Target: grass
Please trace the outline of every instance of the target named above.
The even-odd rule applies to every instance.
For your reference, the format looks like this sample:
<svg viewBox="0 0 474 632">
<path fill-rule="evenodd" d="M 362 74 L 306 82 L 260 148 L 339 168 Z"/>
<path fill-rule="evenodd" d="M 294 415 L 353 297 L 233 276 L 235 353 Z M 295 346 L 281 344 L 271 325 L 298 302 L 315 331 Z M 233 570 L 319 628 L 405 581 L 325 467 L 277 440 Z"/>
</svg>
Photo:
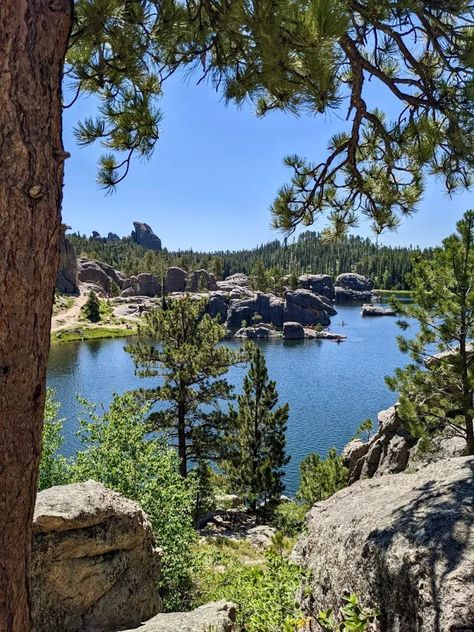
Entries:
<svg viewBox="0 0 474 632">
<path fill-rule="evenodd" d="M 97 339 L 114 338 L 130 336 L 137 334 L 137 329 L 134 327 L 130 328 L 95 326 L 80 326 L 69 330 L 65 330 L 54 332 L 51 337 L 51 343 L 78 341 Z"/>
<path fill-rule="evenodd" d="M 382 297 L 388 297 L 393 296 L 397 298 L 412 298 L 412 290 L 391 290 L 377 289 L 373 291 L 378 295 Z"/>
</svg>

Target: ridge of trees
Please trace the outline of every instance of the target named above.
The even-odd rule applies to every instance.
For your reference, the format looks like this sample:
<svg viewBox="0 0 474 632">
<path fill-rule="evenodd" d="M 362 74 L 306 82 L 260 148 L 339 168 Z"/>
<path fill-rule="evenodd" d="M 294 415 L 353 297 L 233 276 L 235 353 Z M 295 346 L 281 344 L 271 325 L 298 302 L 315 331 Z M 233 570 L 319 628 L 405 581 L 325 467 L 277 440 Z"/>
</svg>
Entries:
<svg viewBox="0 0 474 632">
<path fill-rule="evenodd" d="M 351 235 L 334 242 L 322 239 L 320 234 L 314 231 L 305 231 L 290 243 L 275 240 L 251 249 L 231 251 L 200 252 L 191 250 L 154 252 L 136 244 L 127 238 L 109 242 L 85 237 L 75 232 L 69 237 L 79 256 L 99 260 L 121 270 L 128 276 L 150 271 L 160 278 L 168 266 L 179 266 L 189 271 L 203 268 L 215 273 L 218 279 L 239 272 L 251 274 L 257 261 L 261 260 L 267 270 L 278 268 L 284 274 L 323 273 L 335 277 L 344 272 L 356 272 L 371 277 L 378 289 L 409 289 L 408 276 L 412 271 L 412 256 L 420 254 L 425 258 L 432 258 L 433 248 L 420 250 L 417 246 L 397 247 L 378 245 L 368 238 Z"/>
</svg>

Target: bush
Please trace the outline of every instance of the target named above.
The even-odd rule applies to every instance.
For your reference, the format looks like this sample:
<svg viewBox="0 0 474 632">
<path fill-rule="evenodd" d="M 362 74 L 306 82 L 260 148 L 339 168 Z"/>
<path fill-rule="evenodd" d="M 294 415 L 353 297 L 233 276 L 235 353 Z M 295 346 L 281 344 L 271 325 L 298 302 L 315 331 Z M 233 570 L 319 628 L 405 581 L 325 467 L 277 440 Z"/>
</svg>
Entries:
<svg viewBox="0 0 474 632">
<path fill-rule="evenodd" d="M 68 462 L 64 456 L 57 454 L 62 446 L 64 441 L 62 432 L 64 420 L 58 418 L 59 404 L 54 401 L 54 393 L 52 389 L 47 389 L 44 416 L 43 436 L 42 451 L 40 465 L 38 486 L 40 491 L 56 485 L 67 484 L 69 480 Z"/>
<path fill-rule="evenodd" d="M 242 632 L 295 632 L 301 629 L 304 622 L 302 613 L 296 601 L 296 594 L 305 575 L 301 568 L 287 559 L 284 554 L 284 539 L 282 535 L 276 535 L 272 546 L 267 550 L 264 561 L 251 563 L 247 557 L 249 553 L 246 549 L 247 543 L 236 543 L 235 551 L 228 545 L 220 549 L 215 549 L 208 554 L 211 570 L 206 573 L 201 572 L 200 577 L 205 576 L 205 582 L 197 605 L 211 601 L 222 599 L 230 600 L 237 604 L 237 616 Z M 211 571 L 217 567 L 221 570 Z"/>
<path fill-rule="evenodd" d="M 342 462 L 342 458 L 338 456 L 335 448 L 331 448 L 328 453 L 326 459 L 322 459 L 318 454 L 309 454 L 302 462 L 300 466 L 300 485 L 297 494 L 298 499 L 310 506 L 329 497 L 337 491 L 347 486 L 348 471 Z"/>
<path fill-rule="evenodd" d="M 175 451 L 169 448 L 157 437 L 147 435 L 145 422 L 150 406 L 140 404 L 131 393 L 120 396 L 115 395 L 109 410 L 99 415 L 93 405 L 83 400 L 87 416 L 81 423 L 80 438 L 86 449 L 78 453 L 71 470 L 72 480 L 79 481 L 93 479 L 137 502 L 149 516 L 158 544 L 163 550 L 161 573 L 160 592 L 167 610 L 188 608 L 192 567 L 194 562 L 193 547 L 196 537 L 192 524 L 192 513 L 196 494 L 194 478 L 184 479 L 179 475 L 179 462 Z"/>
<path fill-rule="evenodd" d="M 275 510 L 272 524 L 275 528 L 286 536 L 292 538 L 298 535 L 303 530 L 305 522 L 305 517 L 308 510 L 308 506 L 297 501 L 287 501 L 279 504 Z"/>
<path fill-rule="evenodd" d="M 324 632 L 364 632 L 368 629 L 368 625 L 374 622 L 379 614 L 379 610 L 366 608 L 361 605 L 356 594 L 343 597 L 346 605 L 340 608 L 337 622 L 335 618 L 332 610 L 324 611 L 320 611 L 317 616 L 317 621 Z"/>
</svg>

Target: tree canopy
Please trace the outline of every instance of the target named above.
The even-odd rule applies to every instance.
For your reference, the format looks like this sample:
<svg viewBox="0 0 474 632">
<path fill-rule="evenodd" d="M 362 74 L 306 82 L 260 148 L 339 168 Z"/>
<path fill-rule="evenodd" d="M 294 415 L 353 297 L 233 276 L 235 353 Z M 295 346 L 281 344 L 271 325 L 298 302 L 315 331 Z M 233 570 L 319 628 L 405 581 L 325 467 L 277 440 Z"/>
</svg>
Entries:
<svg viewBox="0 0 474 632">
<path fill-rule="evenodd" d="M 272 207 L 274 226 L 290 233 L 299 224 L 309 225 L 321 214 L 327 214 L 334 234 L 341 235 L 362 216 L 371 218 L 375 232 L 396 228 L 402 216 L 414 213 L 422 196 L 427 175 L 439 176 L 449 194 L 471 184 L 474 149 L 473 83 L 474 49 L 473 36 L 474 12 L 471 0 L 185 0 L 76 0 L 76 22 L 68 58 L 68 73 L 74 93 L 96 94 L 101 102 L 96 119 L 83 120 L 76 130 L 80 145 L 100 141 L 106 150 L 99 168 L 99 183 L 110 189 L 127 173 L 132 155 L 150 156 L 158 138 L 161 116 L 156 100 L 167 77 L 180 69 L 195 69 L 199 81 L 209 78 L 228 100 L 238 103 L 251 98 L 261 116 L 274 109 L 318 115 L 336 112 L 343 120 L 328 144 L 327 154 L 314 162 L 295 155 L 284 160 L 292 170 L 291 182 L 281 188 Z M 379 107 L 384 102 L 387 113 Z"/>
</svg>

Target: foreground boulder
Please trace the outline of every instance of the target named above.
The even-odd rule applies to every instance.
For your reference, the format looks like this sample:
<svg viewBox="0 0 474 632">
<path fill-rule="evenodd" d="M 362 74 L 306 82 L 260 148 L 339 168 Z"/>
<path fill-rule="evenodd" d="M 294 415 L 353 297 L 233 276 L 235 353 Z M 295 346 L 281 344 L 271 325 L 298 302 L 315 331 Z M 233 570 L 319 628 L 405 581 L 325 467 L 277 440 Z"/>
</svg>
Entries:
<svg viewBox="0 0 474 632">
<path fill-rule="evenodd" d="M 179 293 L 184 292 L 186 288 L 187 276 L 187 272 L 181 268 L 173 266 L 168 268 L 166 275 L 165 284 L 165 291 L 168 293 Z"/>
<path fill-rule="evenodd" d="M 305 338 L 305 331 L 303 327 L 300 323 L 288 321 L 283 324 L 283 338 L 286 340 L 297 340 Z"/>
<path fill-rule="evenodd" d="M 377 630 L 385 632 L 449 632 L 473 630 L 474 624 L 474 456 L 451 459 L 425 467 L 413 474 L 399 474 L 361 481 L 313 507 L 307 518 L 308 532 L 299 542 L 295 553 L 300 562 L 312 571 L 308 601 L 304 603 L 309 612 L 330 608 L 338 609 L 345 592 L 356 593 L 365 605 L 376 605 L 382 610 Z M 311 630 L 320 629 L 315 622 Z"/>
<path fill-rule="evenodd" d="M 97 632 L 111 632 L 136 625 L 150 618 L 162 609 L 157 589 L 159 574 L 159 555 L 154 546 L 154 538 L 146 516 L 137 504 L 93 481 L 83 483 L 54 487 L 38 493 L 34 515 L 32 557 L 30 575 L 32 613 L 35 632 L 82 632 L 86 630 Z"/>
<path fill-rule="evenodd" d="M 174 613 L 164 613 L 156 616 L 142 625 L 138 628 L 133 628 L 138 632 L 237 632 L 236 619 L 236 608 L 233 603 L 222 600 L 204 605 L 190 612 Z M 132 632 L 131 629 L 125 632 Z"/>
</svg>

